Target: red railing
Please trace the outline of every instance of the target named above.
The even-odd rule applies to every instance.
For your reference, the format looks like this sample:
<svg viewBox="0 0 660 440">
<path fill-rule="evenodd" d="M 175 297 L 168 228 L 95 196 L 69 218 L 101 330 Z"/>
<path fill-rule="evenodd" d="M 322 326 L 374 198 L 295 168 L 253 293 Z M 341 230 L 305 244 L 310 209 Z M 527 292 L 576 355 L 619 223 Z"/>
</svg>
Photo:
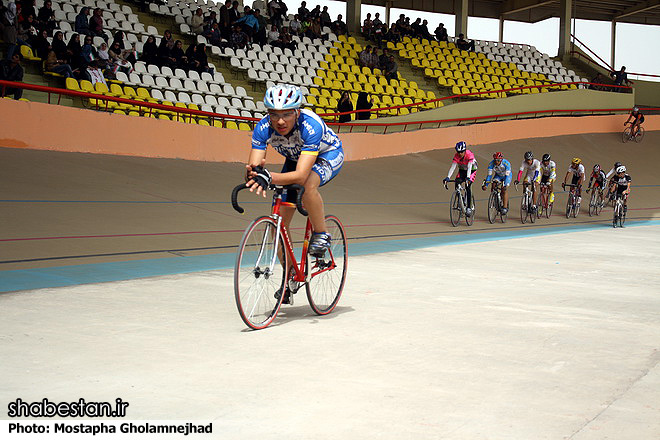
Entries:
<svg viewBox="0 0 660 440">
<path fill-rule="evenodd" d="M 48 93 L 48 103 L 51 103 L 51 95 L 58 95 L 57 105 L 61 100 L 61 96 L 67 96 L 78 97 L 84 100 L 95 99 L 94 109 L 109 111 L 109 101 L 149 109 L 149 115 L 154 110 L 162 110 L 172 113 L 176 113 L 178 120 L 185 120 L 180 114 L 205 117 L 213 121 L 217 119 L 222 122 L 222 126 L 226 127 L 228 121 L 246 121 L 252 128 L 260 119 L 221 114 L 186 108 L 147 102 L 99 94 L 50 87 L 38 85 L 0 80 L 0 95 L 4 95 L 7 88 L 19 88 Z M 477 122 L 490 119 L 496 121 L 507 118 L 516 118 L 529 115 L 540 116 L 553 116 L 557 114 L 587 114 L 622 112 L 629 112 L 630 108 L 611 108 L 607 109 L 566 109 L 540 110 L 512 113 L 457 118 L 399 122 L 380 123 L 376 122 L 349 122 L 345 123 L 327 122 L 340 132 L 347 128 L 349 132 L 353 132 L 354 127 L 362 127 L 366 133 L 370 127 L 383 127 L 383 134 L 387 133 L 389 127 L 402 127 L 404 132 L 411 126 L 421 128 L 425 125 L 435 125 L 439 128 L 444 123 L 459 123 L 471 121 Z M 362 111 L 386 111 L 405 107 L 420 106 L 438 101 L 488 93 L 496 93 L 529 88 L 558 87 L 559 83 L 551 84 L 520 87 L 487 92 L 478 92 L 462 95 L 454 95 L 433 100 L 393 107 L 364 110 L 342 113 L 330 113 L 325 115 L 335 116 L 351 113 L 358 113 Z M 578 84 L 602 86 L 612 88 L 617 86 L 580 82 L 564 84 Z M 628 87 L 618 86 L 620 88 L 630 88 Z M 660 110 L 653 108 L 647 110 Z M 105 105 L 100 104 L 104 101 Z"/>
<path fill-rule="evenodd" d="M 583 49 L 587 51 L 597 59 L 600 63 L 595 62 L 592 58 L 578 51 L 572 50 L 570 55 L 578 55 L 578 57 L 586 59 L 588 63 L 592 63 L 598 65 L 598 66 L 611 72 L 617 70 L 610 65 L 597 54 L 575 36 L 576 35 L 571 34 L 575 44 L 576 41 Z M 652 74 L 638 73 L 630 72 L 626 72 L 630 75 L 649 77 L 656 78 L 660 78 L 660 75 Z"/>
</svg>

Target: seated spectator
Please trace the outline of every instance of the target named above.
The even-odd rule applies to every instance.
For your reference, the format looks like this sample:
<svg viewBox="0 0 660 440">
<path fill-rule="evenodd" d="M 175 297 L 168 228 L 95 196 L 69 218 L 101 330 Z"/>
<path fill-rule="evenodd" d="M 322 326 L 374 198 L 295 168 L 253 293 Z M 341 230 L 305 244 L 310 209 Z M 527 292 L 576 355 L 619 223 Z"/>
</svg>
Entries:
<svg viewBox="0 0 660 440">
<path fill-rule="evenodd" d="M 395 44 L 401 41 L 401 35 L 399 29 L 395 23 L 393 23 L 388 31 L 386 35 L 386 40 L 391 42 Z"/>
<path fill-rule="evenodd" d="M 300 35 L 306 35 L 308 30 L 311 25 L 311 18 L 309 17 L 305 17 L 301 22 L 301 26 Z"/>
<path fill-rule="evenodd" d="M 21 65 L 21 62 L 23 58 L 20 52 L 16 52 L 8 59 L 4 59 L 0 61 L 0 80 L 19 82 L 23 81 L 24 70 Z M 0 95 L 1 96 L 8 96 L 13 94 L 15 100 L 19 100 L 22 96 L 23 89 L 19 88 L 5 88 L 4 91 L 4 95 Z M 4 89 L 0 87 L 0 91 Z"/>
<path fill-rule="evenodd" d="M 419 27 L 419 37 L 427 40 L 432 40 L 432 37 L 428 29 L 428 22 L 427 20 L 423 20 L 421 25 Z"/>
<path fill-rule="evenodd" d="M 306 7 L 306 2 L 302 1 L 300 6 L 298 9 L 298 15 L 300 20 L 303 21 L 308 17 L 310 13 L 309 11 Z"/>
<path fill-rule="evenodd" d="M 384 34 L 387 30 L 385 25 L 381 23 L 382 24 L 374 25 L 372 29 L 372 34 L 373 40 L 376 46 L 380 48 L 382 44 Z"/>
<path fill-rule="evenodd" d="M 107 88 L 107 83 L 102 71 L 97 60 L 95 60 L 88 65 L 85 70 L 85 75 L 88 80 L 93 84 L 100 83 L 105 84 Z"/>
<path fill-rule="evenodd" d="M 89 20 L 88 16 L 90 15 L 90 7 L 82 7 L 79 14 L 76 16 L 75 25 L 75 31 L 80 34 L 87 35 L 93 35 L 93 34 L 89 26 Z"/>
<path fill-rule="evenodd" d="M 83 61 L 83 65 L 86 66 L 90 63 L 98 58 L 98 54 L 96 50 L 93 46 L 93 40 L 91 36 L 85 36 L 83 44 L 81 50 L 81 54 Z"/>
<path fill-rule="evenodd" d="M 370 55 L 370 59 L 368 64 L 366 65 L 369 67 L 373 70 L 379 68 L 379 62 L 378 47 L 374 46 Z"/>
<path fill-rule="evenodd" d="M 48 33 L 45 29 L 40 32 L 38 37 L 35 39 L 32 49 L 33 47 L 34 54 L 38 57 L 42 59 L 46 59 L 50 48 L 50 43 L 48 39 Z"/>
<path fill-rule="evenodd" d="M 172 57 L 171 52 L 174 47 L 175 41 L 172 36 L 171 31 L 166 30 L 160 44 L 158 48 L 158 62 L 160 66 L 167 66 L 171 68 L 175 68 L 176 64 L 176 60 Z"/>
<path fill-rule="evenodd" d="M 89 22 L 89 28 L 92 36 L 98 36 L 103 38 L 107 42 L 108 38 L 104 31 L 104 22 L 102 16 L 102 11 L 100 8 L 96 8 Z"/>
<path fill-rule="evenodd" d="M 389 50 L 386 48 L 384 48 L 382 53 L 379 58 L 378 63 L 378 68 L 380 68 L 382 72 L 383 70 L 384 72 L 386 64 L 389 62 Z"/>
<path fill-rule="evenodd" d="M 103 42 L 96 50 L 97 58 L 89 62 L 96 62 L 97 65 L 101 70 L 110 69 L 112 68 L 111 64 L 112 64 L 110 59 L 109 50 L 107 43 Z"/>
<path fill-rule="evenodd" d="M 474 51 L 475 49 L 475 45 L 474 41 L 469 41 L 464 38 L 464 34 L 460 33 L 462 34 L 459 34 L 459 38 L 456 42 L 456 46 L 459 50 Z"/>
<path fill-rule="evenodd" d="M 332 28 L 334 33 L 338 35 L 347 35 L 348 33 L 347 27 L 346 23 L 342 20 L 343 16 L 339 13 L 337 20 L 335 20 L 332 24 L 331 28 Z"/>
<path fill-rule="evenodd" d="M 48 55 L 45 64 L 46 71 L 53 72 L 64 76 L 67 78 L 74 78 L 74 73 L 70 65 L 63 60 L 59 59 L 58 58 L 54 50 L 51 50 Z"/>
<path fill-rule="evenodd" d="M 195 34 L 198 35 L 202 34 L 203 30 L 204 22 L 203 12 L 201 8 L 197 8 L 195 14 L 191 17 L 190 22 L 191 31 Z"/>
<path fill-rule="evenodd" d="M 195 70 L 201 74 L 205 72 L 213 74 L 213 68 L 208 65 L 208 58 L 206 52 L 206 44 L 201 43 L 197 45 L 197 49 L 195 52 L 195 58 L 197 62 L 197 67 Z"/>
<path fill-rule="evenodd" d="M 358 63 L 360 67 L 363 67 L 368 66 L 371 60 L 371 45 L 367 45 L 365 49 L 359 53 L 358 58 Z"/>
<path fill-rule="evenodd" d="M 19 24 L 18 29 L 17 40 L 19 44 L 27 45 L 32 48 L 38 35 L 37 29 L 35 26 L 35 21 L 33 15 L 28 15 L 24 21 Z"/>
<path fill-rule="evenodd" d="M 204 18 L 204 31 L 208 31 L 211 30 L 214 24 L 218 24 L 217 15 L 215 11 L 211 11 L 209 15 Z"/>
<path fill-rule="evenodd" d="M 183 45 L 181 40 L 176 40 L 175 45 L 171 52 L 172 57 L 176 60 L 176 67 L 184 70 L 188 70 L 188 66 L 189 62 L 183 50 Z"/>
<path fill-rule="evenodd" d="M 325 39 L 322 33 L 320 21 L 320 18 L 314 18 L 311 23 L 306 33 L 306 36 L 313 40 L 316 39 Z"/>
<path fill-rule="evenodd" d="M 46 30 L 49 36 L 52 35 L 53 30 L 57 27 L 57 23 L 54 12 L 52 8 L 52 0 L 46 0 L 43 7 L 40 8 L 37 18 L 39 22 L 40 28 L 42 30 Z"/>
<path fill-rule="evenodd" d="M 115 32 L 111 46 L 115 43 L 119 43 L 120 47 L 122 50 L 126 49 L 125 43 L 124 40 L 124 32 L 120 30 L 116 32 Z"/>
<path fill-rule="evenodd" d="M 438 41 L 443 41 L 447 42 L 448 40 L 448 33 L 443 23 L 440 23 L 434 32 L 435 36 Z"/>
<path fill-rule="evenodd" d="M 82 47 L 79 34 L 73 34 L 69 41 L 67 45 L 67 50 L 69 57 L 70 62 L 69 63 L 74 71 L 78 70 L 84 65 L 84 61 L 82 55 Z"/>
<path fill-rule="evenodd" d="M 299 35 L 301 32 L 302 24 L 299 18 L 298 14 L 294 15 L 294 19 L 290 21 L 289 26 L 290 30 L 293 35 Z"/>
<path fill-rule="evenodd" d="M 189 64 L 183 69 L 187 71 L 189 70 L 193 70 L 197 71 L 200 67 L 200 63 L 197 57 L 198 44 L 191 44 L 185 52 L 185 56 Z"/>
<path fill-rule="evenodd" d="M 268 32 L 267 39 L 268 44 L 273 44 L 273 43 L 278 41 L 280 35 L 277 29 L 277 25 L 272 25 L 270 31 Z"/>
<path fill-rule="evenodd" d="M 324 5 L 323 9 L 320 14 L 320 21 L 321 27 L 330 26 L 331 26 L 332 22 L 330 16 L 328 12 L 328 7 Z"/>
<path fill-rule="evenodd" d="M 248 37 L 246 33 L 242 31 L 242 27 L 240 25 L 236 25 L 233 32 L 230 37 L 230 44 L 233 49 L 244 49 L 247 45 L 248 41 Z"/>
<path fill-rule="evenodd" d="M 54 36 L 52 43 L 52 49 L 55 53 L 57 60 L 63 60 L 63 63 L 69 63 L 70 61 L 68 52 L 67 45 L 64 41 L 64 36 L 61 31 L 57 31 Z"/>
<path fill-rule="evenodd" d="M 609 88 L 603 85 L 608 80 L 599 72 L 598 72 L 595 77 L 592 78 L 590 82 L 589 88 L 593 90 L 604 91 L 609 89 Z"/>
<path fill-rule="evenodd" d="M 217 46 L 221 46 L 222 38 L 221 33 L 219 29 L 219 24 L 216 22 L 211 25 L 211 28 L 205 31 L 204 35 L 209 42 L 213 45 Z"/>
<path fill-rule="evenodd" d="M 127 74 L 131 73 L 133 71 L 133 67 L 131 63 L 125 59 L 126 51 L 120 47 L 118 42 L 114 42 L 110 47 L 108 51 L 110 62 L 109 68 L 116 77 L 116 71 L 120 70 Z"/>
<path fill-rule="evenodd" d="M 293 40 L 291 35 L 288 30 L 287 26 L 283 26 L 279 35 L 278 40 L 276 44 L 284 50 L 285 48 L 289 48 L 292 52 L 296 50 L 296 44 Z"/>
<path fill-rule="evenodd" d="M 341 96 L 336 110 L 338 114 L 339 113 L 350 112 L 354 110 L 353 105 L 350 99 L 349 93 L 347 91 L 343 91 Z M 338 121 L 340 123 L 350 122 L 352 119 L 352 114 L 347 114 L 339 116 Z"/>
<path fill-rule="evenodd" d="M 141 53 L 140 60 L 141 60 L 148 64 L 158 64 L 158 48 L 156 44 L 156 40 L 154 36 L 150 35 L 147 40 L 143 46 L 142 55 Z"/>
<path fill-rule="evenodd" d="M 384 74 L 386 79 L 391 83 L 391 80 L 396 79 L 398 79 L 398 66 L 394 59 L 395 58 L 391 55 L 390 54 L 389 61 L 385 67 Z"/>
<path fill-rule="evenodd" d="M 361 110 L 368 110 L 372 108 L 372 103 L 369 98 L 366 92 L 363 91 L 358 94 L 357 102 L 356 103 L 355 110 L 360 112 L 356 112 L 356 120 L 369 120 L 371 116 L 371 111 L 358 111 Z"/>
<path fill-rule="evenodd" d="M 257 20 L 258 24 L 258 29 L 253 39 L 253 41 L 262 46 L 267 43 L 267 33 L 268 25 L 266 19 L 261 14 L 260 9 L 254 9 L 254 15 Z"/>
<path fill-rule="evenodd" d="M 29 15 L 31 15 L 34 17 L 35 25 L 38 23 L 36 19 L 37 15 L 36 7 L 35 9 L 36 4 L 36 0 L 22 0 L 20 3 L 20 10 L 19 23 L 26 20 Z"/>
</svg>

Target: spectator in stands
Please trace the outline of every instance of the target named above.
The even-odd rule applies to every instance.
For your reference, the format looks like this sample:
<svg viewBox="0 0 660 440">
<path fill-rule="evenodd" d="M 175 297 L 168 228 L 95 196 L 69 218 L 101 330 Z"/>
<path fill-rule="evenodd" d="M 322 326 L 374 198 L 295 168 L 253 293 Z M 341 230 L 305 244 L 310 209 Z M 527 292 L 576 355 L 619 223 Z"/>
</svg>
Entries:
<svg viewBox="0 0 660 440">
<path fill-rule="evenodd" d="M 300 35 L 306 36 L 308 30 L 311 25 L 311 19 L 309 16 L 302 19 L 301 20 L 301 26 Z"/>
<path fill-rule="evenodd" d="M 235 24 L 240 24 L 249 38 L 250 42 L 254 36 L 258 31 L 258 22 L 252 11 L 249 7 L 245 7 L 245 15 L 236 21 Z"/>
<path fill-rule="evenodd" d="M 459 50 L 474 51 L 475 49 L 475 45 L 474 41 L 469 41 L 464 38 L 464 34 L 460 32 L 459 37 L 459 38 L 456 42 L 456 46 Z"/>
<path fill-rule="evenodd" d="M 336 110 L 338 113 L 351 112 L 354 110 L 353 104 L 351 102 L 349 93 L 347 91 L 343 91 L 341 96 Z M 352 119 L 352 114 L 347 114 L 339 116 L 338 121 L 340 123 L 350 122 Z"/>
<path fill-rule="evenodd" d="M 35 25 L 35 21 L 33 15 L 28 15 L 26 19 L 20 23 L 18 29 L 17 42 L 21 45 L 26 45 L 32 48 L 38 35 L 37 27 L 36 29 Z"/>
<path fill-rule="evenodd" d="M 89 25 L 90 30 L 93 36 L 98 36 L 103 38 L 107 43 L 108 38 L 104 31 L 104 22 L 102 16 L 102 11 L 100 8 L 96 8 L 90 20 Z"/>
<path fill-rule="evenodd" d="M 70 60 L 68 52 L 67 45 L 64 41 L 64 36 L 61 31 L 57 31 L 54 36 L 52 43 L 52 49 L 55 53 L 57 60 L 63 60 L 63 63 L 69 63 Z"/>
<path fill-rule="evenodd" d="M 309 27 L 306 33 L 306 36 L 313 40 L 318 38 L 319 39 L 325 39 L 323 34 L 322 34 L 320 18 L 314 18 L 311 22 Z"/>
<path fill-rule="evenodd" d="M 82 44 L 81 53 L 83 60 L 83 65 L 87 65 L 98 58 L 98 54 L 96 50 L 93 46 L 93 38 L 90 36 L 85 36 L 83 46 Z"/>
<path fill-rule="evenodd" d="M 385 71 L 385 67 L 389 60 L 389 50 L 386 48 L 384 48 L 382 53 L 379 58 L 378 63 L 378 68 L 382 70 L 380 71 Z"/>
<path fill-rule="evenodd" d="M 330 15 L 328 12 L 328 7 L 324 6 L 319 18 L 320 18 L 320 22 L 322 27 L 328 26 L 329 27 L 331 26 L 332 22 Z"/>
<path fill-rule="evenodd" d="M 30 14 L 35 18 L 36 23 L 37 12 L 35 7 L 36 3 L 36 0 L 21 0 L 20 16 L 19 21 L 25 21 Z"/>
<path fill-rule="evenodd" d="M 18 20 L 16 4 L 11 0 L 4 9 L 4 11 L 1 16 L 3 27 L 2 37 L 5 43 L 10 45 L 7 51 L 7 59 L 11 59 L 17 48 L 17 18 Z"/>
<path fill-rule="evenodd" d="M 232 1 L 232 6 L 229 10 L 228 12 L 229 22 L 232 27 L 235 23 L 241 16 L 240 12 L 238 8 L 239 4 L 239 2 L 235 0 Z"/>
<path fill-rule="evenodd" d="M 364 67 L 369 65 L 371 58 L 371 45 L 367 45 L 365 49 L 359 53 L 358 58 L 358 63 L 360 67 Z"/>
<path fill-rule="evenodd" d="M 220 28 L 223 38 L 228 40 L 231 34 L 231 26 L 229 14 L 230 8 L 231 10 L 232 0 L 226 0 L 224 5 L 220 9 L 220 17 L 219 22 Z"/>
<path fill-rule="evenodd" d="M 192 44 L 185 50 L 185 57 L 189 64 L 183 69 L 187 71 L 189 70 L 193 70 L 197 71 L 200 67 L 200 63 L 201 64 L 197 58 L 197 54 L 198 46 L 197 44 Z"/>
<path fill-rule="evenodd" d="M 389 83 L 394 79 L 398 79 L 398 66 L 394 59 L 395 58 L 391 55 L 390 54 L 389 60 L 390 61 L 386 64 L 384 74 Z"/>
<path fill-rule="evenodd" d="M 447 42 L 448 40 L 448 33 L 443 23 L 440 23 L 434 32 L 435 36 L 438 41 L 443 41 Z"/>
<path fill-rule="evenodd" d="M 150 35 L 147 40 L 143 46 L 142 55 L 141 53 L 140 60 L 141 60 L 148 64 L 158 64 L 158 48 L 156 44 L 156 40 L 154 36 Z"/>
<path fill-rule="evenodd" d="M 124 40 L 124 32 L 120 30 L 115 32 L 111 46 L 115 43 L 119 43 L 120 47 L 123 51 L 126 47 Z"/>
<path fill-rule="evenodd" d="M 372 108 L 372 103 L 369 98 L 366 92 L 363 91 L 358 94 L 358 97 L 355 108 L 356 111 L 363 110 L 368 110 Z M 371 111 L 361 111 L 356 113 L 356 120 L 369 120 L 371 116 Z"/>
<path fill-rule="evenodd" d="M 276 25 L 272 25 L 267 35 L 268 43 L 269 44 L 273 45 L 273 43 L 277 42 L 279 38 L 279 32 Z"/>
<path fill-rule="evenodd" d="M 212 29 L 213 28 L 213 24 L 218 24 L 217 15 L 215 11 L 211 11 L 209 15 L 204 18 L 204 31 L 208 31 Z"/>
<path fill-rule="evenodd" d="M 64 76 L 67 78 L 73 78 L 74 74 L 72 69 L 70 65 L 63 60 L 58 58 L 54 50 L 51 50 L 48 55 L 45 64 L 46 71 L 53 72 Z"/>
<path fill-rule="evenodd" d="M 188 60 L 183 50 L 183 45 L 181 40 L 176 40 L 175 45 L 171 52 L 172 56 L 176 61 L 176 67 L 184 70 L 188 70 Z"/>
<path fill-rule="evenodd" d="M 267 43 L 267 31 L 268 25 L 266 20 L 261 13 L 259 9 L 254 9 L 254 15 L 257 20 L 258 24 L 258 29 L 254 37 L 255 42 L 262 46 Z"/>
<path fill-rule="evenodd" d="M 420 38 L 421 38 L 431 41 L 432 37 L 428 29 L 428 22 L 427 20 L 423 20 L 421 25 L 419 27 L 419 34 Z"/>
<path fill-rule="evenodd" d="M 218 23 L 214 22 L 211 26 L 211 28 L 205 31 L 204 35 L 209 42 L 213 45 L 217 46 L 221 46 L 222 38 L 221 32 L 220 32 Z"/>
<path fill-rule="evenodd" d="M 362 29 L 362 33 L 364 37 L 368 40 L 372 39 L 371 38 L 371 34 L 373 23 L 372 25 L 371 14 L 367 12 L 367 16 L 363 22 Z"/>
<path fill-rule="evenodd" d="M 98 60 L 94 60 L 89 64 L 85 70 L 85 74 L 87 78 L 92 84 L 101 83 L 106 85 L 107 88 L 107 83 L 104 76 L 99 64 Z"/>
<path fill-rule="evenodd" d="M 389 30 L 388 31 L 385 35 L 384 37 L 386 40 L 391 42 L 395 44 L 401 41 L 401 35 L 399 30 L 395 23 L 392 23 Z"/>
<path fill-rule="evenodd" d="M 282 21 L 288 18 L 288 7 L 284 1 L 285 0 L 279 0 L 280 11 L 280 15 L 282 19 Z M 280 28 L 282 27 L 281 25 Z"/>
<path fill-rule="evenodd" d="M 421 22 L 421 18 L 417 18 L 411 25 L 412 33 L 413 36 L 417 38 L 420 38 L 420 32 Z"/>
<path fill-rule="evenodd" d="M 279 0 L 270 0 L 268 3 L 268 9 L 271 23 L 275 25 L 279 28 L 282 24 L 283 20 Z"/>
<path fill-rule="evenodd" d="M 320 5 L 317 5 L 310 11 L 309 16 L 312 20 L 313 22 L 316 18 L 320 18 L 320 16 L 321 12 Z"/>
<path fill-rule="evenodd" d="M 89 27 L 89 20 L 88 16 L 90 15 L 90 7 L 82 7 L 79 14 L 76 16 L 75 25 L 75 31 L 80 34 L 87 35 L 93 35 Z"/>
<path fill-rule="evenodd" d="M 379 68 L 379 62 L 378 47 L 374 46 L 371 53 L 369 59 L 369 63 L 366 65 L 369 67 L 373 70 L 374 69 Z"/>
<path fill-rule="evenodd" d="M 35 40 L 32 48 L 35 55 L 42 59 L 46 58 L 49 50 L 50 44 L 48 37 L 48 32 L 44 28 Z"/>
<path fill-rule="evenodd" d="M 614 84 L 617 86 L 621 86 L 625 83 L 626 86 L 629 86 L 633 84 L 633 82 L 627 78 L 626 67 L 622 65 L 620 71 L 614 71 L 610 73 L 610 77 L 614 78 Z M 626 89 L 617 87 L 616 86 L 615 91 L 620 92 L 626 92 Z"/>
<path fill-rule="evenodd" d="M 176 60 L 172 56 L 171 52 L 174 47 L 175 41 L 172 36 L 171 31 L 166 30 L 159 46 L 158 51 L 158 58 L 160 67 L 167 66 L 171 68 L 175 68 Z"/>
<path fill-rule="evenodd" d="M 132 64 L 127 60 L 125 56 L 128 51 L 122 50 L 118 42 L 114 42 L 109 48 L 108 53 L 111 65 L 109 67 L 115 75 L 118 70 L 120 70 L 127 74 L 131 73 L 133 69 Z"/>
<path fill-rule="evenodd" d="M 48 36 L 52 35 L 53 30 L 57 27 L 57 23 L 55 19 L 55 15 L 52 6 L 52 0 L 46 0 L 43 7 L 40 8 L 37 19 L 39 20 L 40 29 L 48 31 Z"/>
<path fill-rule="evenodd" d="M 290 21 L 289 25 L 291 33 L 294 35 L 299 35 L 301 32 L 302 24 L 299 18 L 299 14 L 294 14 L 294 19 Z"/>
<path fill-rule="evenodd" d="M 114 78 L 114 73 L 112 70 L 111 62 L 109 53 L 109 49 L 107 43 L 103 42 L 97 49 L 96 53 L 98 58 L 96 60 L 97 66 L 103 70 L 110 69 L 112 75 Z"/>
<path fill-rule="evenodd" d="M 380 18 L 380 13 L 376 12 L 372 21 L 372 26 L 379 26 L 383 24 L 383 23 Z"/>
<path fill-rule="evenodd" d="M 213 74 L 213 68 L 208 65 L 208 58 L 206 52 L 206 45 L 202 43 L 197 45 L 197 49 L 195 52 L 195 59 L 197 62 L 197 67 L 196 69 L 200 74 L 205 72 Z"/>
<path fill-rule="evenodd" d="M 203 30 L 204 22 L 203 12 L 201 8 L 197 8 L 196 12 L 193 15 L 190 20 L 190 24 L 191 30 L 194 34 L 198 35 L 202 34 Z"/>
<path fill-rule="evenodd" d="M 292 36 L 286 26 L 282 26 L 279 37 L 279 43 L 282 49 L 289 48 L 292 52 L 296 50 L 296 44 L 293 40 Z"/>
<path fill-rule="evenodd" d="M 19 52 L 15 52 L 9 59 L 4 59 L 0 61 L 0 80 L 19 82 L 22 82 L 24 73 L 22 66 L 21 67 L 22 56 Z M 22 96 L 23 89 L 19 88 L 5 88 L 3 96 L 8 96 L 13 94 L 15 100 L 19 100 Z M 0 91 L 4 90 L 0 87 Z"/>
<path fill-rule="evenodd" d="M 400 14 L 399 18 L 395 23 L 396 26 L 398 30 L 401 35 L 406 35 L 406 18 L 404 14 Z"/>
<path fill-rule="evenodd" d="M 298 9 L 298 15 L 300 20 L 303 21 L 308 17 L 310 13 L 309 11 L 306 7 L 306 2 L 302 1 L 300 6 Z"/>
<path fill-rule="evenodd" d="M 234 29 L 232 34 L 230 37 L 230 45 L 234 50 L 239 49 L 245 49 L 248 42 L 248 37 L 246 33 L 242 31 L 242 27 L 239 25 L 237 25 L 232 28 Z"/>
<path fill-rule="evenodd" d="M 599 72 L 598 72 L 595 77 L 592 78 L 590 82 L 593 83 L 589 85 L 589 89 L 601 91 L 605 91 L 609 89 L 608 87 L 602 85 L 608 80 Z"/>
<path fill-rule="evenodd" d="M 79 34 L 73 34 L 69 41 L 67 45 L 67 51 L 69 55 L 69 63 L 74 71 L 78 70 L 84 65 L 84 61 L 82 57 L 82 47 Z"/>
<path fill-rule="evenodd" d="M 333 22 L 331 27 L 334 33 L 338 35 L 341 35 L 348 34 L 347 26 L 345 22 L 341 19 L 344 17 L 340 14 L 339 14 L 337 19 Z"/>
</svg>

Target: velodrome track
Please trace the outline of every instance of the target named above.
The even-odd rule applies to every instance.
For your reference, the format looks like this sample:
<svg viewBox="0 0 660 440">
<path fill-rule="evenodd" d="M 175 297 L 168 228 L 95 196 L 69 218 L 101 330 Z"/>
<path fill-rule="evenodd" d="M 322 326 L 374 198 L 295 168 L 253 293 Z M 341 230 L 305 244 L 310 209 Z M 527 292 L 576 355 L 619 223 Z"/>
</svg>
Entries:
<svg viewBox="0 0 660 440">
<path fill-rule="evenodd" d="M 588 167 L 597 161 L 607 169 L 618 159 L 628 166 L 634 185 L 625 229 L 611 229 L 611 208 L 595 219 L 583 211 L 577 219 L 566 220 L 560 210 L 533 225 L 520 225 L 515 197 L 508 223 L 489 225 L 484 209 L 486 194 L 477 189 L 478 214 L 474 226 L 451 227 L 448 217 L 449 192 L 441 186 L 453 153 L 450 149 L 399 157 L 347 163 L 340 176 L 323 192 L 328 211 L 343 218 L 349 240 L 349 276 L 342 300 L 331 316 L 316 318 L 302 296 L 291 306 L 284 306 L 271 328 L 256 332 L 247 332 L 234 307 L 231 268 L 234 248 L 249 221 L 268 210 L 268 204 L 244 197 L 245 216 L 233 212 L 228 203 L 229 191 L 242 177 L 242 165 L 0 149 L 2 163 L 0 269 L 0 377 L 0 407 L 16 399 L 63 401 L 112 401 L 119 397 L 130 403 L 127 420 L 213 421 L 214 435 L 193 438 L 235 439 L 247 437 L 337 439 L 513 439 L 640 440 L 660 437 L 660 276 L 656 259 L 660 241 L 660 182 L 656 171 L 660 141 L 657 132 L 649 132 L 642 144 L 621 144 L 617 135 L 586 135 L 549 138 L 474 147 L 480 165 L 479 182 L 492 152 L 499 149 L 517 166 L 524 151 L 551 152 L 562 173 L 577 150 Z M 566 202 L 566 194 L 557 194 L 557 208 Z M 0 429 L 7 429 L 4 413 L 0 417 Z"/>
</svg>

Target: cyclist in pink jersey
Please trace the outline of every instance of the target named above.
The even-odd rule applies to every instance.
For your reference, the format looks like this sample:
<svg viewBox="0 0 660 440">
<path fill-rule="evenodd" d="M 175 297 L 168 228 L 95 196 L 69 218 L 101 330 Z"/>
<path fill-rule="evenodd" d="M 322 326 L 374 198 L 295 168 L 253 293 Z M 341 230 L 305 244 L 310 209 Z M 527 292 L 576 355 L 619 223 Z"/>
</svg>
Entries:
<svg viewBox="0 0 660 440">
<path fill-rule="evenodd" d="M 466 190 L 467 200 L 471 202 L 472 200 L 471 185 L 475 180 L 477 167 L 477 162 L 473 153 L 467 149 L 467 145 L 465 141 L 460 141 L 455 145 L 456 153 L 453 158 L 452 164 L 447 176 L 442 182 L 446 182 L 450 180 L 457 166 L 458 166 L 459 170 L 455 180 L 455 187 L 465 181 L 466 183 Z M 473 206 L 469 206 L 466 211 L 466 215 L 468 216 L 472 215 Z"/>
</svg>

